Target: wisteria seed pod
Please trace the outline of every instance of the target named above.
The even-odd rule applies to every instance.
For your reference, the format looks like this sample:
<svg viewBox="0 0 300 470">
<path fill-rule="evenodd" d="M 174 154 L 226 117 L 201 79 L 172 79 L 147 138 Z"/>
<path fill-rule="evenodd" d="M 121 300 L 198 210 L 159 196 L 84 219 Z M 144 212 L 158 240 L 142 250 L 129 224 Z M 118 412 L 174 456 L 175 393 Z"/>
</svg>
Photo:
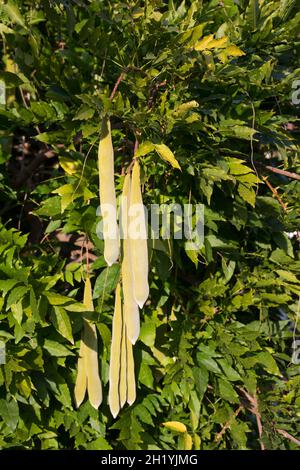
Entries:
<svg viewBox="0 0 300 470">
<path fill-rule="evenodd" d="M 133 292 L 134 298 L 140 308 L 142 308 L 149 295 L 148 274 L 148 258 L 147 235 L 146 224 L 140 184 L 140 166 L 137 160 L 136 160 L 133 167 L 130 197 L 129 218 L 130 223 L 129 227 L 130 249 L 130 253 L 132 266 L 133 284 Z M 138 214 L 138 223 L 136 217 Z"/>
<path fill-rule="evenodd" d="M 101 134 L 98 152 L 99 184 L 100 192 L 100 204 L 103 226 L 104 248 L 104 256 L 106 263 L 110 266 L 117 261 L 119 254 L 119 241 L 117 220 L 116 207 L 116 199 L 114 179 L 114 154 L 111 135 L 111 127 L 109 118 L 105 116 L 102 121 Z"/>
</svg>

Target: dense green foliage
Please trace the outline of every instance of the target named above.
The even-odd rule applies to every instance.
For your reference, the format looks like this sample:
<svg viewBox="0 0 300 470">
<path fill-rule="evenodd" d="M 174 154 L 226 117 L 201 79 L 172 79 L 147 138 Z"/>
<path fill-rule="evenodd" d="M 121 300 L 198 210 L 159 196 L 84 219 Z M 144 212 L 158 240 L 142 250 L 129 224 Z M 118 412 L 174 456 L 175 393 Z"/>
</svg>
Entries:
<svg viewBox="0 0 300 470">
<path fill-rule="evenodd" d="M 14 447 L 42 449 L 182 449 L 182 437 L 160 425 L 172 419 L 184 423 L 193 437 L 193 449 L 297 449 L 300 426 L 300 366 L 292 362 L 293 342 L 299 332 L 294 322 L 299 314 L 299 241 L 286 235 L 299 227 L 299 181 L 267 171 L 264 165 L 299 172 L 299 107 L 291 103 L 293 81 L 299 77 L 300 17 L 297 0 L 150 1 L 66 0 L 10 0 L 0 4 L 2 58 L 0 78 L 6 87 L 6 103 L 0 106 L 0 171 L 1 175 L 0 280 L 1 299 L 0 338 L 6 345 L 6 364 L 0 366 L 0 448 Z M 186 251 L 185 240 L 150 241 L 150 297 L 142 313 L 142 334 L 134 349 L 138 390 L 137 400 L 114 420 L 107 405 L 109 360 L 114 291 L 119 274 L 118 264 L 107 270 L 103 257 L 103 244 L 96 234 L 98 197 L 97 151 L 101 118 L 107 111 L 111 117 L 116 164 L 117 195 L 122 189 L 124 171 L 131 162 L 135 140 L 169 146 L 180 165 L 182 172 L 162 159 L 150 143 L 141 147 L 145 204 L 168 202 L 205 204 L 205 244 L 198 253 Z M 73 396 L 80 336 L 83 315 L 95 320 L 99 334 L 101 373 L 104 386 L 104 402 L 96 412 L 87 401 L 76 411 Z M 82 304 L 86 236 L 88 240 L 96 316 L 86 312 Z M 228 37 L 227 46 L 216 43 L 201 47 L 202 36 Z M 122 71 L 123 76 L 112 101 L 108 99 Z"/>
</svg>

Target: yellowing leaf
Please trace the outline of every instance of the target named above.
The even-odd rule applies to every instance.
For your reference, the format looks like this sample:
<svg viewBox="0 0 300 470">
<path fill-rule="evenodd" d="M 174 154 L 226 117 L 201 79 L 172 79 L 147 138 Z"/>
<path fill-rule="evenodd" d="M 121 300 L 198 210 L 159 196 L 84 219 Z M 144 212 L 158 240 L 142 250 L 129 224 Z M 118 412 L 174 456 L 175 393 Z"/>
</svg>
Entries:
<svg viewBox="0 0 300 470">
<path fill-rule="evenodd" d="M 173 153 L 170 149 L 169 147 L 164 144 L 155 144 L 155 149 L 161 158 L 171 164 L 172 166 L 173 167 L 178 169 L 181 170 L 181 168 Z"/>
<path fill-rule="evenodd" d="M 61 196 L 61 212 L 63 213 L 66 208 L 72 203 L 74 199 L 80 196 L 81 196 L 81 192 L 76 192 L 75 194 L 75 189 L 72 184 L 66 184 L 57 189 L 52 192 Z"/>
<path fill-rule="evenodd" d="M 221 52 L 217 55 L 219 59 L 222 63 L 226 63 L 227 62 L 228 56 L 226 53 L 226 52 L 223 51 Z"/>
<path fill-rule="evenodd" d="M 154 19 L 155 21 L 159 22 L 161 19 L 163 15 L 161 12 L 157 11 L 154 11 L 152 12 L 150 17 Z"/>
<path fill-rule="evenodd" d="M 223 48 L 227 46 L 228 40 L 227 36 L 224 36 L 224 37 L 217 39 L 215 39 L 209 42 L 206 48 L 207 49 L 219 48 Z"/>
<path fill-rule="evenodd" d="M 183 423 L 176 421 L 172 421 L 168 422 L 165 422 L 161 424 L 168 429 L 169 429 L 176 432 L 183 433 L 187 432 L 187 428 L 186 427 Z"/>
<path fill-rule="evenodd" d="M 132 16 L 134 19 L 137 19 L 141 17 L 144 16 L 144 8 L 136 8 L 134 11 L 133 9 Z"/>
<path fill-rule="evenodd" d="M 185 433 L 184 438 L 184 450 L 191 450 L 193 445 L 193 441 L 191 435 L 187 433 Z"/>
<path fill-rule="evenodd" d="M 152 151 L 153 151 L 155 147 L 154 144 L 148 141 L 145 141 L 139 145 L 137 152 L 135 153 L 135 157 L 140 157 L 146 155 Z"/>
<path fill-rule="evenodd" d="M 230 45 L 225 49 L 225 53 L 228 55 L 235 57 L 237 57 L 241 56 L 246 55 L 240 48 L 235 45 Z"/>
<path fill-rule="evenodd" d="M 199 41 L 199 42 L 195 44 L 194 49 L 197 51 L 201 51 L 206 49 L 209 47 L 207 47 L 210 42 L 213 41 L 213 34 L 209 34 L 211 35 L 206 36 Z"/>
<path fill-rule="evenodd" d="M 174 111 L 174 114 L 179 115 L 183 114 L 187 112 L 191 109 L 198 108 L 199 106 L 198 102 L 194 100 L 188 102 L 180 104 Z"/>
<path fill-rule="evenodd" d="M 59 159 L 59 163 L 60 165 L 67 174 L 72 175 L 78 173 L 78 172 L 82 165 L 81 164 L 81 163 L 75 160 L 68 157 L 60 157 Z"/>
</svg>

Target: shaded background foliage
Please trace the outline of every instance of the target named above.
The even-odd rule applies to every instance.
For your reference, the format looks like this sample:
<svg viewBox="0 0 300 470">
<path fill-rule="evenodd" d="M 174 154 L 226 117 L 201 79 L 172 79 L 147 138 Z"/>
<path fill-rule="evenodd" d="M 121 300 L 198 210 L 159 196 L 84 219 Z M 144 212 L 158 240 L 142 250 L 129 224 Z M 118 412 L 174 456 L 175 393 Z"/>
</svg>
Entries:
<svg viewBox="0 0 300 470">
<path fill-rule="evenodd" d="M 299 295 L 299 239 L 286 235 L 299 229 L 299 181 L 271 170 L 278 169 L 299 173 L 299 108 L 291 103 L 292 84 L 299 76 L 299 2 L 291 0 L 262 1 L 133 1 L 119 2 L 99 1 L 9 0 L 0 6 L 2 56 L 0 78 L 6 89 L 6 103 L 0 106 L 0 169 L 1 173 L 0 284 L 1 293 L 0 338 L 6 345 L 6 364 L 0 366 L 0 447 L 59 449 L 183 449 L 183 438 L 159 425 L 171 419 L 184 422 L 193 438 L 193 449 L 297 449 L 299 445 L 300 392 L 299 365 L 292 363 L 293 341 L 298 335 Z M 205 207 L 205 244 L 198 253 L 187 251 L 184 241 L 161 240 L 149 243 L 151 266 L 151 296 L 142 314 L 142 332 L 135 349 L 138 391 L 136 403 L 113 420 L 106 402 L 114 290 L 119 271 L 117 264 L 107 271 L 103 257 L 103 245 L 96 235 L 98 197 L 96 157 L 101 118 L 106 111 L 111 116 L 116 163 L 117 193 L 122 189 L 123 175 L 132 158 L 135 138 L 141 145 L 145 203 L 203 203 Z M 82 317 L 87 315 L 82 304 L 82 271 L 88 255 L 90 260 L 100 346 L 99 351 L 105 399 L 98 412 L 86 402 L 76 411 L 73 396 Z M 164 143 L 172 150 L 181 167 L 181 172 L 162 160 L 149 143 Z M 200 40 L 211 33 L 217 39 L 227 36 L 229 49 L 212 44 L 204 47 Z M 112 101 L 109 97 L 121 73 L 122 79 Z"/>
</svg>

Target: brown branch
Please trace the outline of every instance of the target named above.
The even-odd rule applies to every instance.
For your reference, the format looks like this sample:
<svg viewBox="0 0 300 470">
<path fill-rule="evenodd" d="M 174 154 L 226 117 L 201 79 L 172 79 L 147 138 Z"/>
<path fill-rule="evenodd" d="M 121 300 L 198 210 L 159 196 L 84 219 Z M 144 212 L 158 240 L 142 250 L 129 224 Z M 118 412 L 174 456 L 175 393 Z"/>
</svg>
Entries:
<svg viewBox="0 0 300 470">
<path fill-rule="evenodd" d="M 295 173 L 284 170 L 278 169 L 278 168 L 267 165 L 263 165 L 267 170 L 272 172 L 275 173 L 280 174 L 292 179 L 300 180 L 300 174 Z"/>
<path fill-rule="evenodd" d="M 273 194 L 276 199 L 277 199 L 284 211 L 287 211 L 287 206 L 282 200 L 282 199 L 279 194 L 276 188 L 273 187 L 270 182 L 269 182 L 267 177 L 263 177 L 264 182 L 265 182 Z"/>
<path fill-rule="evenodd" d="M 120 83 L 124 78 L 126 74 L 127 73 L 122 72 L 118 78 L 115 84 L 111 94 L 110 96 L 110 100 L 112 101 L 117 90 Z"/>
<path fill-rule="evenodd" d="M 231 426 L 233 419 L 235 419 L 239 414 L 242 411 L 243 407 L 244 406 L 240 405 L 233 415 L 229 418 L 229 419 L 225 424 L 219 433 L 217 434 L 215 438 L 215 442 L 217 442 L 221 439 L 223 435 L 226 431 Z"/>
<path fill-rule="evenodd" d="M 132 66 L 128 66 L 123 69 L 123 71 L 118 78 L 116 82 L 112 92 L 110 96 L 110 100 L 112 100 L 113 99 L 118 87 L 120 83 L 125 77 L 129 72 L 138 73 L 139 73 L 143 76 L 147 76 L 146 72 L 145 72 L 141 69 L 138 67 Z"/>
<path fill-rule="evenodd" d="M 263 431 L 261 416 L 259 410 L 258 401 L 256 396 L 254 396 L 250 395 L 247 391 L 239 387 L 238 388 L 241 393 L 245 396 L 249 403 L 248 407 L 250 412 L 254 414 L 256 419 L 258 431 L 261 450 L 265 450 L 265 447 L 261 439 Z"/>
<path fill-rule="evenodd" d="M 290 434 L 286 431 L 282 429 L 276 429 L 277 432 L 283 436 L 296 444 L 300 446 L 300 440 L 299 440 Z"/>
<path fill-rule="evenodd" d="M 268 165 L 264 165 L 263 163 L 259 162 L 255 162 L 255 166 L 272 173 L 279 174 L 287 177 L 291 179 L 300 180 L 300 174 L 298 174 L 294 172 L 290 172 L 285 170 L 279 169 L 275 167 Z"/>
</svg>

